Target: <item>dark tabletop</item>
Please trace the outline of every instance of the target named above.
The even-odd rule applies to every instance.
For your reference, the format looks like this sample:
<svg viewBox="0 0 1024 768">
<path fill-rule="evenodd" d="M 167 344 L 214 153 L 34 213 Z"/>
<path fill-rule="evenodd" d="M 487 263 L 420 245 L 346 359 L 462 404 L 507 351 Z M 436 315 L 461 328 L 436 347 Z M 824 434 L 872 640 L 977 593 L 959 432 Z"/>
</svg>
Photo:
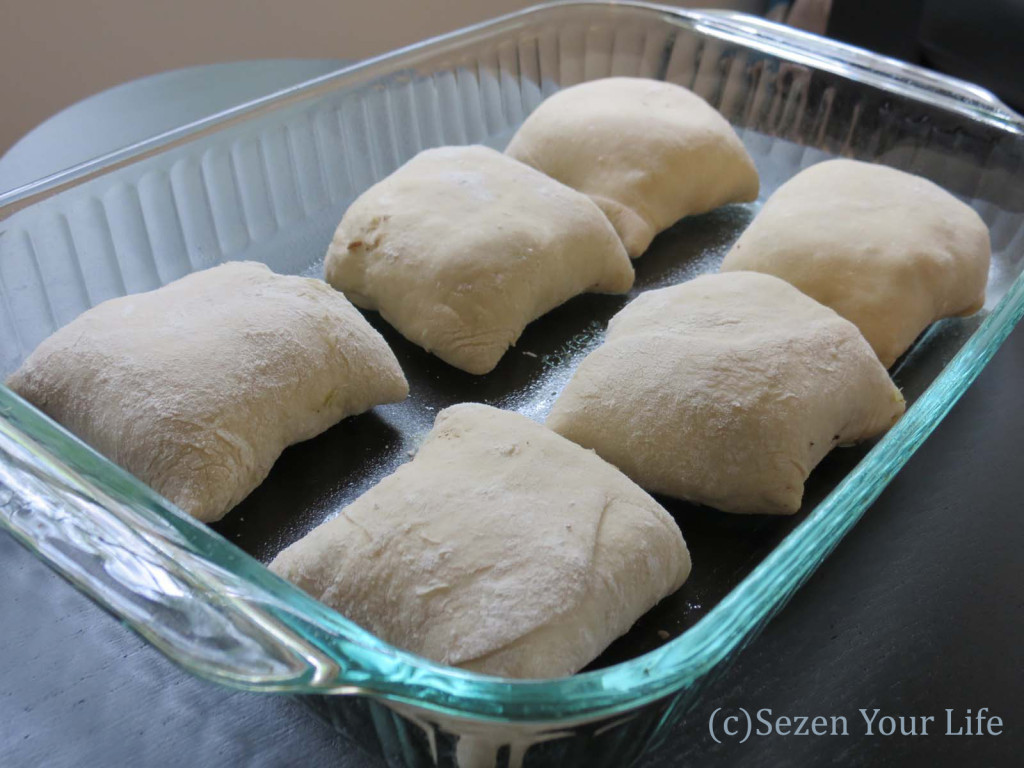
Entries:
<svg viewBox="0 0 1024 768">
<path fill-rule="evenodd" d="M 1024 329 L 1017 329 L 960 402 L 839 547 L 767 629 L 708 690 L 696 709 L 643 764 L 651 766 L 922 765 L 1021 765 L 1024 760 L 1024 652 L 1024 451 Z M 4 533 L 0 538 L 0 766 L 118 766 L 293 765 L 365 768 L 378 765 L 286 697 L 235 693 L 185 674 L 33 558 Z M 849 736 L 752 736 L 746 744 L 713 742 L 707 720 L 717 708 L 739 709 L 782 716 L 846 716 Z M 859 709 L 885 716 L 935 716 L 926 736 L 867 736 Z M 1000 736 L 946 736 L 946 709 L 955 709 L 955 728 L 962 728 L 964 714 L 985 707 L 1004 722 Z M 223 81 L 203 73 L 204 93 L 221 88 L 223 100 L 258 86 L 258 64 L 251 77 L 229 64 Z M 39 146 L 26 139 L 0 165 L 0 188 L 10 185 L 4 169 L 37 170 Z M 329 62 L 291 63 L 273 67 L 271 88 L 327 70 Z M 187 74 L 162 77 L 164 88 L 186 94 L 197 82 Z M 119 99 L 130 108 L 153 96 L 129 87 Z M 87 102 L 74 108 L 70 125 L 93 116 Z M 46 124 L 48 137 L 61 135 L 60 120 Z M 183 99 L 198 110 L 210 106 Z"/>
</svg>

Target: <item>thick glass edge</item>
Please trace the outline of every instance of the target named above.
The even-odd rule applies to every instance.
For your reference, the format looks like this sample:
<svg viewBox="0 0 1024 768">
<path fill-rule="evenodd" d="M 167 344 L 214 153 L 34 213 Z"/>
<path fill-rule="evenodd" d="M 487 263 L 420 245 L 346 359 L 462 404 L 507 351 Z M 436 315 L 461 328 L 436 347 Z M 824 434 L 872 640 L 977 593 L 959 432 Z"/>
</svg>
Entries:
<svg viewBox="0 0 1024 768">
<path fill-rule="evenodd" d="M 1024 133 L 1021 117 L 985 88 L 969 82 L 849 44 L 833 40 L 757 17 L 732 11 L 707 10 L 700 13 L 706 16 L 706 21 L 695 24 L 695 28 L 758 50 L 801 63 L 946 109 L 1016 133 Z"/>
<path fill-rule="evenodd" d="M 693 684 L 753 634 L 789 598 L 840 541 L 968 387 L 1024 314 L 1024 280 L 1022 276 L 922 397 L 829 496 L 764 561 L 713 610 L 685 634 L 648 654 L 612 667 L 554 681 L 501 681 L 442 666 L 393 648 L 280 579 L 236 547 L 177 510 L 143 484 L 95 452 L 6 388 L 0 385 L 0 419 L 31 435 L 34 441 L 68 459 L 73 470 L 137 503 L 136 508 L 171 526 L 189 548 L 220 563 L 219 567 L 243 579 L 259 593 L 256 603 L 305 641 L 328 655 L 338 666 L 328 675 L 299 674 L 290 679 L 259 679 L 225 675 L 215 666 L 200 665 L 161 639 L 158 628 L 142 625 L 105 606 L 186 669 L 202 677 L 241 689 L 294 693 L 368 694 L 460 717 L 525 721 L 604 717 L 636 708 Z M 84 589 L 104 604 L 103 589 Z M 61 566 L 43 555 L 49 565 L 66 576 Z M 22 533 L 13 531 L 18 539 L 31 546 Z"/>
<path fill-rule="evenodd" d="M 186 535 L 191 545 L 214 542 L 218 551 L 230 547 L 236 574 L 265 592 L 267 609 L 282 622 L 335 658 L 341 666 L 335 678 L 304 679 L 285 684 L 226 678 L 213 669 L 196 668 L 179 658 L 179 662 L 199 675 L 242 688 L 303 693 L 367 693 L 463 717 L 529 721 L 601 717 L 636 708 L 692 684 L 735 649 L 787 600 L 853 525 L 971 383 L 1024 314 L 1024 280 L 1022 276 L 904 418 L 784 542 L 694 628 L 659 649 L 614 667 L 554 681 L 501 681 L 447 668 L 393 649 L 279 579 L 217 535 L 184 518 L 151 490 L 91 451 L 57 425 L 39 426 L 49 420 L 0 386 L 1 414 L 29 426 L 30 437 L 57 450 L 85 450 L 102 468 L 101 483 L 116 475 L 121 488 Z M 308 96 L 327 82 L 336 87 L 338 79 L 438 46 L 465 43 L 473 34 L 507 29 L 547 10 L 614 6 L 655 11 L 721 32 L 724 21 L 750 21 L 737 14 L 707 14 L 639 3 L 561 3 L 533 8 L 374 59 L 218 115 L 0 197 L 0 206 L 51 193 L 150 153 L 187 141 L 274 104 Z M 1022 122 L 990 97 L 977 107 L 972 97 L 986 92 L 970 87 L 958 97 L 937 93 L 930 84 L 915 85 L 913 72 L 908 70 L 907 95 L 945 107 L 952 99 L 963 98 L 968 112 L 981 111 L 1020 133 Z M 763 24 L 755 40 L 734 24 L 726 30 L 745 45 L 765 45 Z M 792 36 L 772 43 L 785 56 Z M 861 82 L 858 69 L 841 73 Z M 0 219 L 10 211 L 0 207 Z"/>
</svg>

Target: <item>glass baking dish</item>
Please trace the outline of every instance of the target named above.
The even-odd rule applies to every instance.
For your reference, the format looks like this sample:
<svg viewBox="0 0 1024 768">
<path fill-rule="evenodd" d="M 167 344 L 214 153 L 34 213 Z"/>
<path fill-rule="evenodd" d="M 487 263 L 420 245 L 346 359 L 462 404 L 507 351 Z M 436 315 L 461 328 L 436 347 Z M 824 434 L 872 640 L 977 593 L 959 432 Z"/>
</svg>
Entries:
<svg viewBox="0 0 1024 768">
<path fill-rule="evenodd" d="M 903 419 L 875 445 L 835 452 L 813 474 L 803 511 L 786 521 L 732 517 L 668 502 L 694 552 L 694 578 L 580 676 L 552 681 L 505 681 L 473 675 L 396 650 L 269 573 L 260 563 L 405 460 L 440 406 L 461 400 L 483 400 L 541 418 L 577 361 L 596 344 L 623 297 L 581 297 L 533 324 L 491 377 L 469 378 L 427 357 L 371 316 L 396 350 L 414 388 L 411 401 L 351 420 L 285 453 L 267 482 L 214 530 L 193 521 L 0 385 L 0 521 L 27 547 L 176 662 L 197 675 L 242 689 L 297 694 L 344 732 L 396 765 L 628 765 L 694 703 L 703 686 L 748 642 L 831 551 L 974 379 L 1024 312 L 1024 122 L 984 89 L 741 14 L 691 11 L 636 3 L 564 3 L 537 7 L 364 62 L 130 147 L 0 197 L 0 373 L 9 374 L 40 340 L 84 310 L 107 298 L 156 287 L 191 271 L 231 259 L 259 259 L 282 273 L 318 274 L 333 227 L 351 199 L 424 147 L 482 142 L 500 149 L 529 112 L 548 94 L 571 83 L 612 75 L 647 76 L 691 86 L 732 121 L 760 167 L 763 201 L 781 182 L 814 161 L 839 155 L 881 162 L 930 177 L 974 206 L 989 224 L 994 248 L 988 302 L 980 315 L 933 325 L 893 370 L 911 406 Z M 637 265 L 639 291 L 712 270 L 761 202 L 685 220 L 660 237 Z"/>
</svg>

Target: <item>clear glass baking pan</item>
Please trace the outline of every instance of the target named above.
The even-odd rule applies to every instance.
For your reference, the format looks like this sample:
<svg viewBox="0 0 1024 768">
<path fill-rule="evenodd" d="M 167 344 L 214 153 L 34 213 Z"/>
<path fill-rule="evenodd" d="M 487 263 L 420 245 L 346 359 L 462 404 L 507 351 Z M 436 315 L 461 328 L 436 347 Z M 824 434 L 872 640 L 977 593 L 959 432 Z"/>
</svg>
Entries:
<svg viewBox="0 0 1024 768">
<path fill-rule="evenodd" d="M 406 459 L 440 407 L 461 400 L 483 400 L 541 418 L 578 359 L 595 344 L 624 297 L 581 297 L 531 325 L 494 375 L 469 378 L 418 351 L 373 317 L 396 350 L 413 386 L 411 401 L 350 420 L 283 455 L 267 482 L 213 530 L 195 522 L 0 386 L 0 520 L 27 548 L 194 674 L 243 689 L 298 694 L 347 733 L 397 765 L 628 765 L 695 701 L 703 686 L 763 625 L 824 559 L 965 390 L 1024 312 L 1024 121 L 977 87 L 747 16 L 626 3 L 571 3 L 538 7 L 362 63 L 136 145 L 0 197 L 0 373 L 10 373 L 40 340 L 90 306 L 111 297 L 148 289 L 227 259 L 259 259 L 280 272 L 317 274 L 334 226 L 353 197 L 426 146 L 478 142 L 501 148 L 524 117 L 548 94 L 571 83 L 611 75 L 638 75 L 682 83 L 704 96 L 733 122 L 760 167 L 764 198 L 803 166 L 839 154 L 881 162 L 930 177 L 976 207 L 991 228 L 994 255 L 986 308 L 976 317 L 943 321 L 927 331 L 893 372 L 913 406 L 887 435 L 872 446 L 835 452 L 813 474 L 803 512 L 785 520 L 730 516 L 667 501 L 694 553 L 694 575 L 680 593 L 661 604 L 583 674 L 561 680 L 508 682 L 460 672 L 396 650 L 269 573 L 261 563 Z M 637 265 L 637 291 L 713 270 L 760 202 L 685 220 L 660 237 Z"/>
</svg>

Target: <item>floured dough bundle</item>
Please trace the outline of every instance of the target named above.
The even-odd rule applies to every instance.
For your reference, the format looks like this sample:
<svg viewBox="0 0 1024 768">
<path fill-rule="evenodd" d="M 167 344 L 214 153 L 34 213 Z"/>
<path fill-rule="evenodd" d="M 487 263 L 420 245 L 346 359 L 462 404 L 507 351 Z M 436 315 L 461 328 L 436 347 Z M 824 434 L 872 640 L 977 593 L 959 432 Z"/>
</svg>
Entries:
<svg viewBox="0 0 1024 768">
<path fill-rule="evenodd" d="M 754 270 L 779 276 L 857 325 L 885 366 L 889 367 L 930 323 L 947 316 L 972 314 L 984 305 L 990 258 L 989 233 L 978 213 L 941 188 L 924 178 L 882 166 L 847 160 L 836 160 L 817 164 L 795 176 L 775 192 L 726 257 L 721 270 Z"/>
<path fill-rule="evenodd" d="M 628 291 L 634 279 L 631 264 L 608 221 L 588 198 L 489 148 L 474 146 L 426 150 L 360 196 L 345 213 L 326 256 L 325 278 L 360 307 L 376 310 L 405 337 L 453 365 L 475 375 L 490 372 L 531 321 L 578 294 L 590 291 L 616 293 Z"/>
<path fill-rule="evenodd" d="M 260 263 L 234 262 L 190 275 L 157 290 L 111 300 L 94 307 L 44 341 L 7 382 L 11 388 L 95 448 L 199 520 L 210 522 L 220 518 L 260 484 L 285 446 L 313 437 L 343 418 L 366 410 L 376 404 L 401 400 L 409 392 L 404 376 L 386 343 L 345 298 L 319 280 L 276 275 Z"/>
<path fill-rule="evenodd" d="M 592 198 L 608 216 L 633 259 L 642 254 L 656 234 L 684 216 L 706 212 L 727 203 L 755 200 L 760 184 L 754 164 L 728 122 L 699 96 L 680 86 L 655 80 L 618 77 L 587 82 L 558 92 L 541 104 L 520 127 L 505 152 Z"/>
<path fill-rule="evenodd" d="M 700 277 L 682 284 L 642 294 L 612 319 L 604 344 L 586 357 L 552 408 L 546 425 L 583 446 L 594 450 L 648 490 L 698 502 L 729 512 L 790 514 L 799 510 L 807 475 L 835 445 L 855 442 L 883 432 L 902 415 L 905 401 L 855 326 L 777 278 L 748 271 Z"/>
<path fill-rule="evenodd" d="M 558 677 L 577 672 L 662 598 L 680 587 L 690 572 L 690 558 L 676 523 L 658 504 L 614 467 L 524 416 L 477 404 L 460 404 L 442 411 L 416 457 L 331 519 L 283 551 L 271 564 L 271 569 L 388 642 L 437 661 L 486 674 L 522 678 Z"/>
</svg>

